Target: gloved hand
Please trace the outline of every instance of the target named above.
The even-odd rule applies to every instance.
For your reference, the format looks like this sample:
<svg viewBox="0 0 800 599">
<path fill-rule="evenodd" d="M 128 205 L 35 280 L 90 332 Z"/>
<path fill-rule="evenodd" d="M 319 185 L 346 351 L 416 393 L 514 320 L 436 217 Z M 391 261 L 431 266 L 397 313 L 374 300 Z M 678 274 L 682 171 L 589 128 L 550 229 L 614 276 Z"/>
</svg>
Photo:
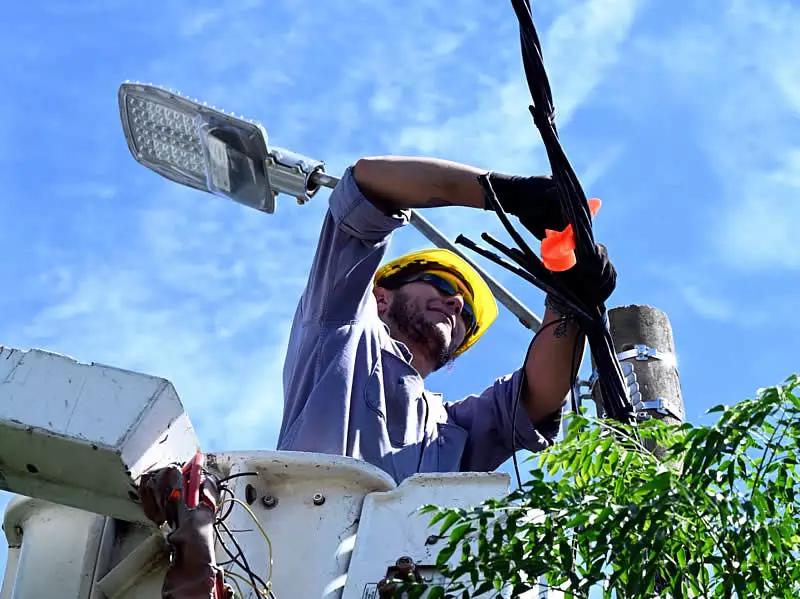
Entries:
<svg viewBox="0 0 800 599">
<path fill-rule="evenodd" d="M 545 238 L 545 229 L 561 231 L 567 226 L 567 221 L 561 211 L 555 183 L 550 176 L 532 176 L 528 177 L 514 176 L 491 172 L 488 177 L 497 198 L 504 211 L 517 217 L 522 225 L 527 229 L 540 241 Z M 493 210 L 487 200 L 485 209 Z"/>
<path fill-rule="evenodd" d="M 615 289 L 617 276 L 615 268 L 608 255 L 607 249 L 603 244 L 595 243 L 594 251 L 585 255 L 579 254 L 577 262 L 573 267 L 566 271 L 552 273 L 561 286 L 572 292 L 581 302 L 589 306 L 603 306 Z M 562 307 L 556 307 L 560 311 L 569 311 Z"/>
<path fill-rule="evenodd" d="M 497 198 L 503 208 L 507 213 L 517 216 L 520 222 L 524 226 L 540 241 L 545 238 L 545 229 L 563 231 L 569 223 L 562 212 L 555 183 L 550 176 L 532 176 L 528 177 L 514 176 L 491 172 L 488 177 Z M 585 255 L 579 254 L 577 264 L 568 270 L 552 273 L 557 280 L 579 298 L 584 304 L 602 306 L 616 288 L 616 271 L 608 255 L 607 248 L 601 244 L 595 244 L 594 251 Z M 485 209 L 492 210 L 487 200 Z"/>
</svg>

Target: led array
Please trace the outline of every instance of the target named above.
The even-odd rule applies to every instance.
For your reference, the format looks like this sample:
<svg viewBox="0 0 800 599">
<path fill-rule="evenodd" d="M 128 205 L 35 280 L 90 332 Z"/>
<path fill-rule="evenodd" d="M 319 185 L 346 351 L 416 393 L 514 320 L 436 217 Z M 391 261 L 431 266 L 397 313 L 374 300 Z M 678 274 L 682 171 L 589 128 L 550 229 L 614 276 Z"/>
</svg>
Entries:
<svg viewBox="0 0 800 599">
<path fill-rule="evenodd" d="M 205 171 L 202 151 L 193 116 L 173 109 L 156 102 L 128 95 L 127 105 L 132 136 L 137 149 L 146 159 L 163 161 L 198 175 L 203 175 Z"/>
</svg>

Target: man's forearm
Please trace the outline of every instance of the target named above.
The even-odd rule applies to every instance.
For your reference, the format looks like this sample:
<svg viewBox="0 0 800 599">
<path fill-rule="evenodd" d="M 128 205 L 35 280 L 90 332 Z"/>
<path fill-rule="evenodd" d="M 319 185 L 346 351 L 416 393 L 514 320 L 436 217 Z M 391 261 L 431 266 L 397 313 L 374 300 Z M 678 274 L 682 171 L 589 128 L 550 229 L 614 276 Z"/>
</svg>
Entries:
<svg viewBox="0 0 800 599">
<path fill-rule="evenodd" d="M 576 321 L 570 320 L 549 324 L 563 318 L 548 306 L 545 311 L 542 327 L 546 327 L 540 334 L 533 346 L 526 362 L 527 387 L 525 401 L 525 405 L 529 416 L 534 423 L 540 421 L 562 408 L 566 401 L 576 374 L 572 369 L 578 370 L 583 354 L 585 337 Z"/>
<path fill-rule="evenodd" d="M 476 177 L 488 171 L 458 163 L 439 159 L 392 156 L 364 158 L 357 161 L 354 168 L 354 174 L 357 184 L 368 200 L 380 208 L 388 212 L 399 210 L 447 206 L 458 206 L 484 208 L 484 192 Z"/>
</svg>

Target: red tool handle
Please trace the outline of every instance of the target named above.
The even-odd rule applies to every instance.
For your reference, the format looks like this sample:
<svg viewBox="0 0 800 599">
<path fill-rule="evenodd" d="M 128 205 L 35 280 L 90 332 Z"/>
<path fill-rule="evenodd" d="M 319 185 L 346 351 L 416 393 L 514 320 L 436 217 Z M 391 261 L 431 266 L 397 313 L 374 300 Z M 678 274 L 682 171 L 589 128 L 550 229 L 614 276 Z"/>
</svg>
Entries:
<svg viewBox="0 0 800 599">
<path fill-rule="evenodd" d="M 187 465 L 184 471 L 188 470 L 188 477 L 184 476 L 185 480 L 188 478 L 187 487 L 185 491 L 185 501 L 187 506 L 191 509 L 198 507 L 200 496 L 200 489 L 202 474 L 202 470 L 204 463 L 204 455 L 199 451 Z"/>
</svg>

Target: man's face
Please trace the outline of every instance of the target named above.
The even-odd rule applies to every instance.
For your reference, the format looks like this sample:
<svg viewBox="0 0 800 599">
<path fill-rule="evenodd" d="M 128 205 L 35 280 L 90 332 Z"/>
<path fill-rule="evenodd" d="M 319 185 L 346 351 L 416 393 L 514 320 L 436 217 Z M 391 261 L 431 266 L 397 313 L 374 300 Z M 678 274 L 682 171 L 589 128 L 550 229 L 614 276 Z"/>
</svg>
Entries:
<svg viewBox="0 0 800 599">
<path fill-rule="evenodd" d="M 429 283 L 416 281 L 404 285 L 388 293 L 387 301 L 388 305 L 383 315 L 393 334 L 398 339 L 426 352 L 428 359 L 432 361 L 436 371 L 452 359 L 455 352 L 464 340 L 466 333 L 466 325 L 462 315 L 464 300 L 461 295 L 447 295 Z"/>
</svg>

